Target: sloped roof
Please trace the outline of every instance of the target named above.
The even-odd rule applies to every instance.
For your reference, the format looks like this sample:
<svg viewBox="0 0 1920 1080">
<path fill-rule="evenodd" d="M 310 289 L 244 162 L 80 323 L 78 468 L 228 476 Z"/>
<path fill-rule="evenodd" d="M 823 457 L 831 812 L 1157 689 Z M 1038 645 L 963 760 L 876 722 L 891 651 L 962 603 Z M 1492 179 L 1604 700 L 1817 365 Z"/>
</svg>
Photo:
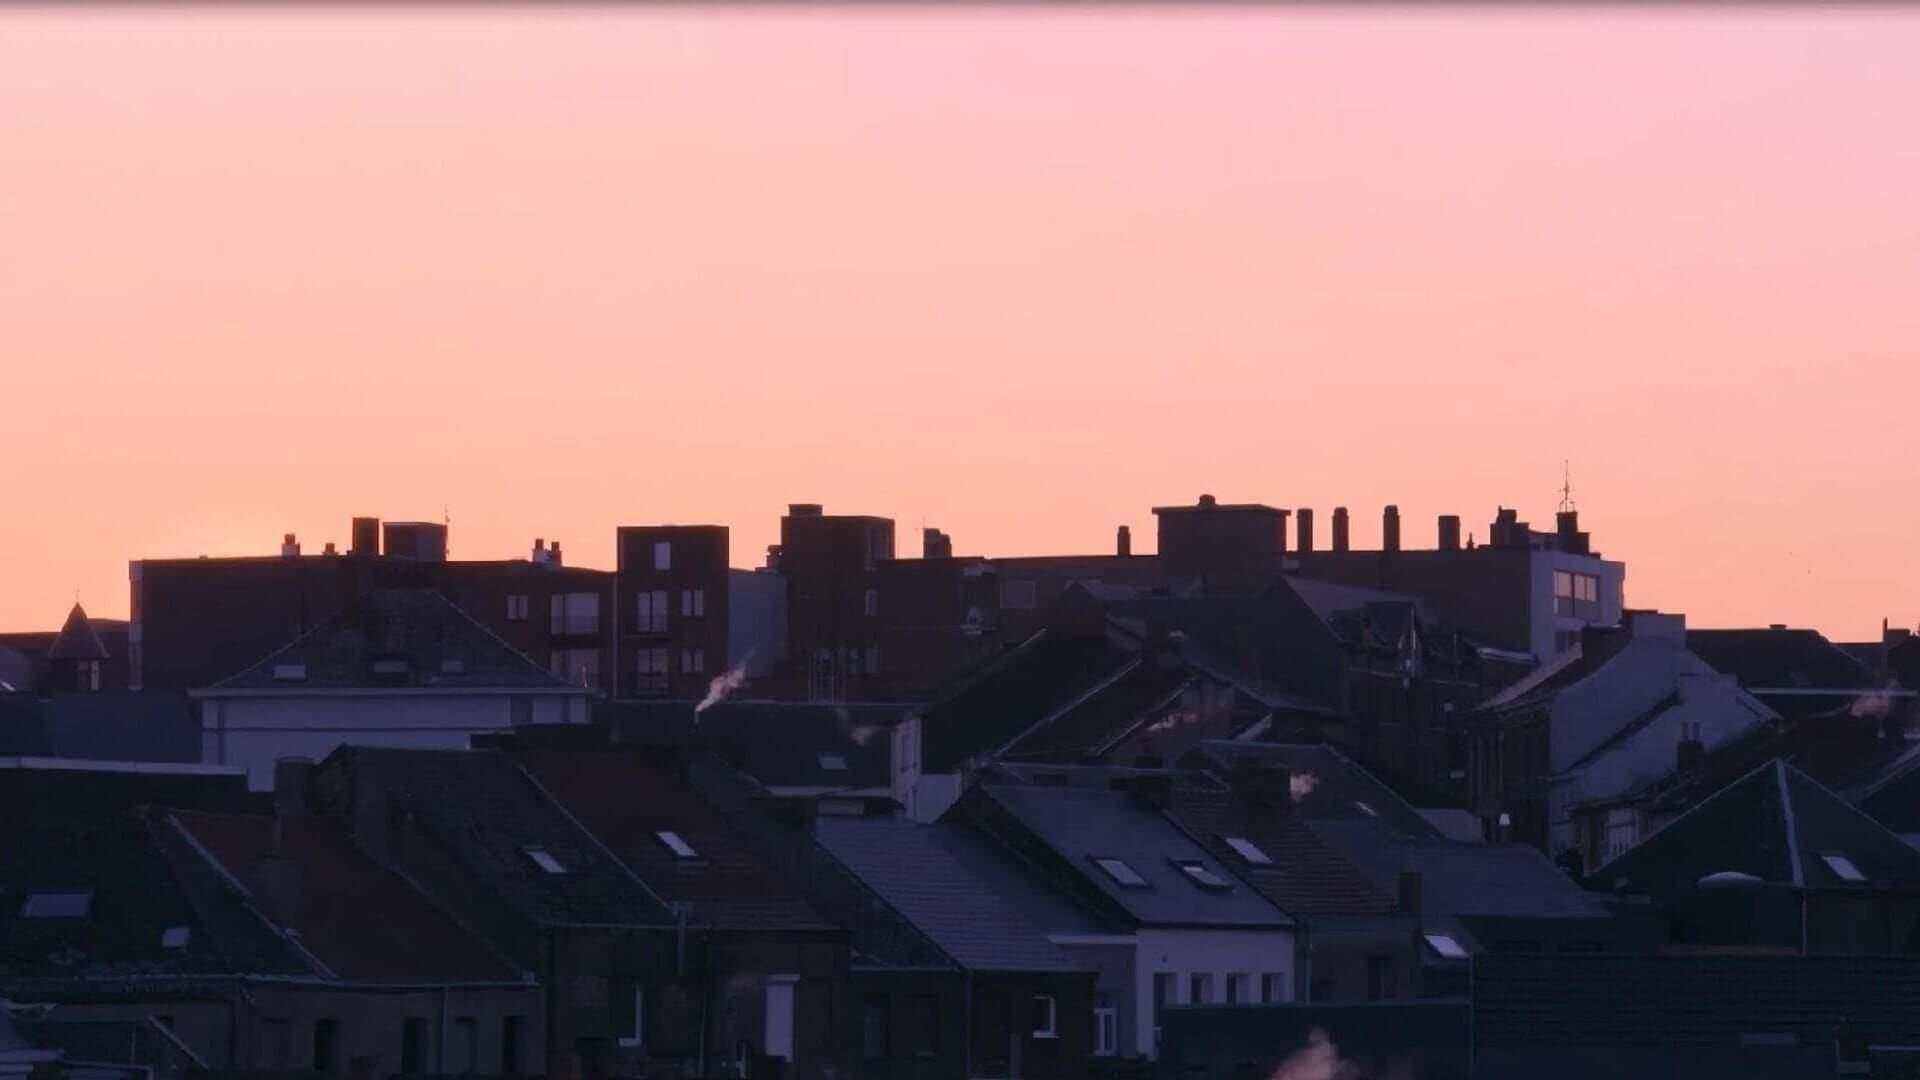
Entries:
<svg viewBox="0 0 1920 1080">
<path fill-rule="evenodd" d="M 589 693 L 548 672 L 487 629 L 438 592 L 417 588 L 374 588 L 366 593 L 358 619 L 342 615 L 326 622 L 256 664 L 214 685 L 213 691 L 290 691 L 356 688 L 485 689 Z M 282 677 L 294 669 L 300 672 L 297 678 Z"/>
<path fill-rule="evenodd" d="M 1116 645 L 1104 634 L 1073 634 L 1046 629 L 995 660 L 959 688 L 922 711 L 922 768 L 931 774 L 955 771 L 966 759 L 995 750 L 1120 673 L 1139 658 L 1135 651 Z"/>
<path fill-rule="evenodd" d="M 1354 914 L 1382 915 L 1395 911 L 1396 897 L 1392 891 L 1380 889 L 1366 874 L 1327 845 L 1300 816 L 1287 812 L 1249 812 L 1236 808 L 1230 796 L 1183 792 L 1168 809 L 1167 815 L 1220 862 L 1282 910 L 1295 915 Z M 1226 842 L 1229 837 L 1247 840 L 1272 860 L 1271 866 L 1250 862 Z"/>
<path fill-rule="evenodd" d="M 1423 906 L 1430 915 L 1452 917 L 1507 917 L 1561 919 L 1602 919 L 1608 914 L 1599 897 L 1583 888 L 1539 851 L 1527 845 L 1468 843 L 1439 838 L 1409 838 L 1395 833 L 1380 820 L 1314 821 L 1311 827 L 1324 843 L 1362 870 L 1381 892 L 1395 891 L 1400 873 L 1413 870 L 1422 874 Z"/>
<path fill-rule="evenodd" d="M 962 966 L 978 971 L 1073 971 L 1081 967 L 1067 951 L 1047 940 L 1049 933 L 1091 933 L 1095 926 L 1063 899 L 1054 896 L 966 826 L 955 823 L 920 825 L 899 816 L 853 818 L 821 817 L 814 829 L 821 845 L 886 902 Z"/>
<path fill-rule="evenodd" d="M 1659 894 L 1689 889 L 1707 875 L 1724 872 L 1746 873 L 1770 884 L 1826 888 L 1853 886 L 1821 858 L 1829 852 L 1846 856 L 1872 884 L 1920 885 L 1920 856 L 1890 832 L 1790 765 L 1774 760 L 1727 786 L 1631 849 L 1595 870 L 1588 879 L 1599 888 L 1624 887 L 1635 892 Z"/>
<path fill-rule="evenodd" d="M 1151 657 L 1142 657 L 1140 662 L 1122 669 L 1120 675 L 1095 685 L 1084 698 L 1073 703 L 1015 739 L 1006 752 L 1010 758 L 1060 758 L 1075 760 L 1092 756 L 1141 725 L 1167 711 L 1177 700 L 1182 691 L 1196 680 L 1198 674 L 1183 665 L 1155 663 Z"/>
<path fill-rule="evenodd" d="M 48 649 L 46 657 L 50 660 L 106 660 L 110 655 L 91 623 L 82 606 L 76 602 L 61 629 Z"/>
<path fill-rule="evenodd" d="M 809 905 L 786 879 L 763 862 L 717 810 L 671 773 L 630 752 L 534 750 L 514 755 L 571 813 L 664 900 L 690 904 L 693 921 L 732 930 L 832 931 L 836 928 Z M 659 837 L 662 830 L 676 833 L 699 855 L 697 859 L 678 859 Z"/>
<path fill-rule="evenodd" d="M 607 719 L 617 742 L 639 745 L 689 746 L 713 753 L 768 788 L 884 788 L 891 784 L 891 729 L 907 716 L 909 705 L 878 703 L 831 703 L 725 700 L 696 715 L 692 701 L 603 703 L 597 714 Z"/>
<path fill-rule="evenodd" d="M 55 980 L 109 976 L 209 977 L 242 974 L 311 976 L 317 973 L 161 820 L 127 812 L 74 826 L 63 822 L 31 833 L 16 833 L 0 846 L 0 977 L 16 980 Z M 26 917 L 28 897 L 43 892 L 88 893 L 84 915 L 52 918 Z M 185 942 L 172 948 L 164 943 L 168 931 L 176 928 L 187 929 Z"/>
<path fill-rule="evenodd" d="M 1610 662 L 1634 640 L 1632 634 L 1626 629 L 1589 627 L 1583 634 L 1580 643 L 1538 669 L 1526 678 L 1501 691 L 1482 704 L 1481 709 L 1500 711 L 1519 711 L 1547 703 L 1563 690 L 1585 680 Z"/>
<path fill-rule="evenodd" d="M 521 975 L 483 940 L 457 927 L 446 912 L 404 879 L 365 856 L 335 821 L 313 817 L 290 817 L 278 824 L 285 860 L 297 870 L 298 902 L 291 916 L 281 916 L 284 927 L 298 932 L 302 945 L 341 979 L 374 982 L 456 981 L 516 981 Z M 271 854 L 276 824 L 270 815 L 213 814 L 181 810 L 173 816 L 204 853 L 259 897 L 267 892 L 266 864 Z"/>
<path fill-rule="evenodd" d="M 1234 872 L 1158 812 L 1139 805 L 1128 795 L 1117 791 L 990 782 L 979 789 L 1141 925 L 1268 927 L 1286 927 L 1292 921 L 1256 891 L 1230 877 Z M 1216 873 L 1227 875 L 1231 887 L 1224 892 L 1201 888 L 1172 863 L 1174 859 L 1196 860 Z M 1122 887 L 1092 861 L 1097 858 L 1123 859 L 1145 882 L 1145 887 Z"/>
<path fill-rule="evenodd" d="M 1307 820 L 1383 820 L 1398 832 L 1410 837 L 1438 838 L 1441 832 L 1393 789 L 1337 748 L 1324 744 L 1210 740 L 1201 744 L 1202 751 L 1228 771 L 1247 764 L 1286 768 L 1291 772 L 1294 798 L 1292 814 Z"/>
<path fill-rule="evenodd" d="M 415 750 L 346 746 L 335 751 L 320 768 L 365 773 L 369 781 L 387 792 L 389 805 L 411 817 L 446 855 L 521 916 L 538 924 L 670 925 L 673 918 L 661 900 L 604 851 L 597 840 L 563 810 L 538 781 L 505 755 L 486 751 Z M 564 872 L 547 872 L 528 852 L 540 848 L 558 862 Z"/>
<path fill-rule="evenodd" d="M 1731 675 L 1745 688 L 1855 689 L 1874 686 L 1874 682 L 1866 667 L 1815 630 L 1814 629 L 1702 629 L 1687 631 L 1686 646 L 1718 671 Z"/>
</svg>

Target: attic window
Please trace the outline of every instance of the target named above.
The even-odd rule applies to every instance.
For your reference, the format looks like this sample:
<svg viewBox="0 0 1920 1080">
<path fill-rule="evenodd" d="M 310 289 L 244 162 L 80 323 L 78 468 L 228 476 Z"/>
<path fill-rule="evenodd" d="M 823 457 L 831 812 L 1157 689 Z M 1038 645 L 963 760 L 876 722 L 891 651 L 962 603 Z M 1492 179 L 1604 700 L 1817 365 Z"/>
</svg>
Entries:
<svg viewBox="0 0 1920 1080">
<path fill-rule="evenodd" d="M 307 669 L 305 663 L 281 663 L 273 665 L 272 672 L 272 678 L 276 681 L 282 682 L 303 681 L 307 678 Z"/>
<path fill-rule="evenodd" d="M 84 918 L 89 914 L 93 893 L 89 890 L 68 890 L 64 891 L 36 891 L 28 895 L 21 909 L 21 918 Z"/>
<path fill-rule="evenodd" d="M 690 860 L 699 858 L 697 851 L 682 837 L 675 831 L 662 831 L 655 834 L 659 841 L 671 851 L 676 858 L 683 860 Z"/>
<path fill-rule="evenodd" d="M 1354 800 L 1354 804 L 1361 812 L 1370 817 L 1378 817 L 1378 811 L 1365 801 L 1358 800 Z"/>
<path fill-rule="evenodd" d="M 817 760 L 820 768 L 827 771 L 847 771 L 848 765 L 846 757 L 842 754 L 822 752 L 817 755 Z"/>
<path fill-rule="evenodd" d="M 1866 882 L 1867 878 L 1851 860 L 1841 852 L 1823 853 L 1822 860 L 1833 873 L 1844 881 L 1856 883 Z"/>
<path fill-rule="evenodd" d="M 1232 887 L 1229 882 L 1198 859 L 1170 859 L 1173 865 L 1198 886 L 1209 891 L 1219 892 L 1230 891 Z"/>
<path fill-rule="evenodd" d="M 163 933 L 161 939 L 161 947 L 169 949 L 185 949 L 191 937 L 191 929 L 186 926 L 174 926 L 166 929 Z"/>
<path fill-rule="evenodd" d="M 567 867 L 543 847 L 531 846 L 522 849 L 528 858 L 544 871 L 549 874 L 559 875 L 568 873 Z"/>
<path fill-rule="evenodd" d="M 1459 960 L 1467 959 L 1469 955 L 1456 939 L 1447 934 L 1431 933 L 1423 935 L 1425 941 L 1442 959 Z"/>
<path fill-rule="evenodd" d="M 1138 872 L 1122 859 L 1107 857 L 1095 857 L 1091 860 L 1115 882 L 1123 887 L 1134 888 L 1148 888 L 1148 883 Z"/>
<path fill-rule="evenodd" d="M 1223 840 L 1234 852 L 1249 864 L 1257 866 L 1270 866 L 1274 863 L 1271 857 L 1251 841 L 1243 837 L 1225 836 Z"/>
</svg>

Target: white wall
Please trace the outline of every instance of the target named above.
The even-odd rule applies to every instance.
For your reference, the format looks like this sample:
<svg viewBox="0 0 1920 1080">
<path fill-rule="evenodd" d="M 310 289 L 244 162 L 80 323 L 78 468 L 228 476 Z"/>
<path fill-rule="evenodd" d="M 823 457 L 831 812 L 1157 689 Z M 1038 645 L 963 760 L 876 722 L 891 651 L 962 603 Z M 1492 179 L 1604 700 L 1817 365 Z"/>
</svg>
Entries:
<svg viewBox="0 0 1920 1080">
<path fill-rule="evenodd" d="M 1556 635 L 1560 630 L 1577 630 L 1586 625 L 1617 625 L 1623 617 L 1625 564 L 1594 557 L 1555 551 L 1534 552 L 1530 562 L 1530 640 L 1532 653 L 1541 662 L 1551 661 L 1557 654 Z M 1554 609 L 1553 574 L 1557 569 L 1599 577 L 1599 611 L 1593 619 L 1557 615 Z"/>
<path fill-rule="evenodd" d="M 306 696 L 220 697 L 201 700 L 202 762 L 246 768 L 250 790 L 271 790 L 276 760 L 296 756 L 318 761 L 343 744 L 422 749 L 466 749 L 472 734 L 502 730 L 512 726 L 512 698 L 507 695 L 316 695 Z M 533 719 L 541 723 L 586 722 L 588 710 L 586 697 L 550 695 L 534 698 Z"/>
<path fill-rule="evenodd" d="M 1248 974 L 1252 994 L 1257 1001 L 1263 974 L 1279 974 L 1287 996 L 1293 993 L 1296 939 L 1292 930 L 1192 930 L 1144 929 L 1137 932 L 1139 954 L 1136 969 L 1135 1044 L 1122 1049 L 1151 1056 L 1154 1021 L 1153 981 L 1157 973 L 1175 974 L 1175 992 L 1169 1004 L 1188 1004 L 1190 977 L 1195 974 L 1212 975 L 1213 1003 L 1224 1002 L 1227 974 Z"/>
</svg>

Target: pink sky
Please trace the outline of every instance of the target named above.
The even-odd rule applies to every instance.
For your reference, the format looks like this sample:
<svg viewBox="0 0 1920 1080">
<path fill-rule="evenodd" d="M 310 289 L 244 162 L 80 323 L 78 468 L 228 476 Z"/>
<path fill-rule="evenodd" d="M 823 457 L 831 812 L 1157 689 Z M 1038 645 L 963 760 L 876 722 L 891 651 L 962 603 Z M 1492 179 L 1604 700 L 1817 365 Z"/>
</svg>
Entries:
<svg viewBox="0 0 1920 1080">
<path fill-rule="evenodd" d="M 896 517 L 910 555 L 921 524 L 944 527 L 969 554 L 1106 551 L 1119 523 L 1151 537 L 1150 505 L 1197 496 L 1354 510 L 1357 543 L 1376 543 L 1380 505 L 1400 504 L 1411 544 L 1431 545 L 1434 514 L 1457 511 L 1480 537 L 1500 502 L 1544 525 L 1569 457 L 1584 521 L 1605 553 L 1628 561 L 1628 602 L 1686 612 L 1697 626 L 1794 622 L 1852 640 L 1919 619 L 1920 428 L 1920 10 L 1878 9 L 1220 8 L 430 8 L 208 7 L 0 10 L 0 592 L 0 628 L 54 627 L 77 594 L 97 615 L 124 615 L 128 558 L 275 551 L 281 532 L 344 542 L 349 514 L 453 519 L 455 557 L 523 556 L 535 536 L 562 539 L 574 562 L 607 565 L 618 523 L 721 521 L 733 526 L 735 565 L 756 565 L 789 500 Z"/>
</svg>

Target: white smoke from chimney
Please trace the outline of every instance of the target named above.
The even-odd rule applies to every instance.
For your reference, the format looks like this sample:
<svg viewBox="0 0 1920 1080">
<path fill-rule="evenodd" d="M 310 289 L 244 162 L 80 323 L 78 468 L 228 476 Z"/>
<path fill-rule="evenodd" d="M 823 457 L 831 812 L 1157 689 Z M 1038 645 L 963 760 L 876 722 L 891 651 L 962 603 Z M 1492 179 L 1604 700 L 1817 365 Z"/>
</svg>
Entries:
<svg viewBox="0 0 1920 1080">
<path fill-rule="evenodd" d="M 1291 800 L 1297 802 L 1307 798 L 1317 787 L 1319 782 L 1316 776 L 1310 773 L 1293 773 L 1289 779 L 1289 792 Z"/>
<path fill-rule="evenodd" d="M 1850 716 L 1857 719 L 1880 719 L 1886 717 L 1891 710 L 1891 695 L 1883 691 L 1868 691 L 1857 695 L 1849 710 Z"/>
<path fill-rule="evenodd" d="M 747 667 L 752 657 L 751 650 L 745 657 L 725 672 L 711 679 L 706 694 L 693 710 L 696 716 L 722 701 L 745 683 L 747 676 Z"/>
<path fill-rule="evenodd" d="M 1306 1046 L 1290 1055 L 1278 1065 L 1270 1080 L 1358 1080 L 1360 1070 L 1351 1063 L 1344 1060 L 1323 1029 L 1311 1030 Z"/>
</svg>

